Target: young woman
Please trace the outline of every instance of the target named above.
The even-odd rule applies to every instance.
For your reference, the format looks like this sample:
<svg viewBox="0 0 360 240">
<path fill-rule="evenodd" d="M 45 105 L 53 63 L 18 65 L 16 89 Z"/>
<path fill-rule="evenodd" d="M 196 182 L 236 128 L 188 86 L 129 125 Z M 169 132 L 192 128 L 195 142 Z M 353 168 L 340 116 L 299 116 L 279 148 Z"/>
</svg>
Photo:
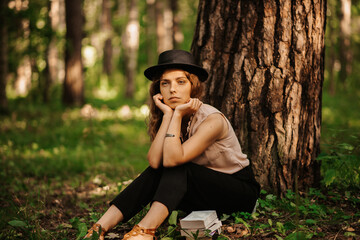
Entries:
<svg viewBox="0 0 360 240">
<path fill-rule="evenodd" d="M 203 103 L 199 100 L 202 94 L 202 82 L 206 80 L 208 75 L 206 70 L 196 64 L 191 53 L 181 50 L 168 50 L 159 55 L 158 64 L 145 70 L 144 74 L 151 81 L 150 94 L 152 98 L 149 131 L 152 142 L 147 157 L 150 166 L 110 203 L 110 208 L 89 231 L 86 238 L 90 238 L 94 231 L 102 233 L 100 239 L 104 238 L 105 233 L 121 221 L 126 222 L 150 202 L 150 209 L 146 215 L 130 232 L 125 235 L 123 239 L 153 239 L 157 229 L 173 210 L 178 209 L 187 212 L 195 210 L 216 210 L 218 214 L 240 211 L 252 212 L 259 194 L 259 185 L 255 180 L 246 155 L 242 153 L 241 148 L 233 129 L 223 114 L 211 106 Z"/>
</svg>

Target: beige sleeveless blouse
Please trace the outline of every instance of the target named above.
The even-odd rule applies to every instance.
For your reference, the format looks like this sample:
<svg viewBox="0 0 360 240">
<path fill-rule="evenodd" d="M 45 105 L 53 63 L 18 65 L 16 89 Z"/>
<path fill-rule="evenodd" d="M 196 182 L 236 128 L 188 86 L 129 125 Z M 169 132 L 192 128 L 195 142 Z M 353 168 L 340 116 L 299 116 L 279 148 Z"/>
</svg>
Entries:
<svg viewBox="0 0 360 240">
<path fill-rule="evenodd" d="M 200 108 L 195 114 L 190 124 L 188 131 L 190 137 L 195 134 L 200 124 L 210 115 L 216 113 L 221 114 L 226 119 L 228 126 L 228 135 L 221 139 L 218 139 L 215 143 L 210 146 L 199 156 L 192 160 L 192 162 L 197 164 L 202 165 L 211 169 L 229 174 L 234 173 L 244 168 L 249 165 L 249 161 L 246 154 L 242 153 L 241 147 L 236 136 L 234 131 L 230 123 L 226 118 L 220 111 L 215 108 L 211 106 L 206 104 L 202 104 Z"/>
</svg>

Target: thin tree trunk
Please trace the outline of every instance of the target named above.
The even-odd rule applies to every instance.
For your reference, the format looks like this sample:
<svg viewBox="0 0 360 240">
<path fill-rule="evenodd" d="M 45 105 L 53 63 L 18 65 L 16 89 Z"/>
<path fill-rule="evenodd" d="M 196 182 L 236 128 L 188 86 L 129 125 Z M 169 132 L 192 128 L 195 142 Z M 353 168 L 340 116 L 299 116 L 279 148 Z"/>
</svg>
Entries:
<svg viewBox="0 0 360 240">
<path fill-rule="evenodd" d="M 352 69 L 351 65 L 352 59 L 352 55 L 350 46 L 351 42 L 350 40 L 351 36 L 351 0 L 341 0 L 341 9 L 340 32 L 340 61 L 341 65 L 340 76 L 340 80 L 346 88 L 346 80 L 351 73 Z"/>
<path fill-rule="evenodd" d="M 103 0 L 102 17 L 102 31 L 104 31 L 106 38 L 104 45 L 104 52 L 103 57 L 104 55 L 103 66 L 103 72 L 110 76 L 112 72 L 112 39 L 111 41 L 112 34 L 111 13 L 111 1 L 109 0 Z"/>
<path fill-rule="evenodd" d="M 27 55 L 23 57 L 23 58 L 20 62 L 19 66 L 17 67 L 15 83 L 15 91 L 18 96 L 26 96 L 31 88 L 31 80 L 32 72 L 31 61 L 30 57 Z"/>
<path fill-rule="evenodd" d="M 319 164 L 315 159 L 319 152 L 321 119 L 321 102 L 324 67 L 324 39 L 326 8 L 326 1 L 296 0 L 248 1 L 228 0 L 224 1 L 208 0 L 200 0 L 197 24 L 192 49 L 196 58 L 209 72 L 210 76 L 207 82 L 205 101 L 218 108 L 228 117 L 234 128 L 244 151 L 252 162 L 257 179 L 265 189 L 282 194 L 288 189 L 299 189 L 303 190 L 319 181 Z"/>
<path fill-rule="evenodd" d="M 7 18 L 7 13 L 6 15 L 7 7 L 7 0 L 2 0 L 0 3 L 0 58 L 0 114 L 8 112 L 8 104 L 6 92 L 7 79 L 8 65 L 8 39 Z"/>
<path fill-rule="evenodd" d="M 153 51 L 156 47 L 156 23 L 155 21 L 156 17 L 155 0 L 147 0 L 146 11 L 146 19 L 147 17 L 145 32 L 146 30 L 146 38 L 147 42 L 146 46 L 147 58 L 147 66 L 151 66 L 156 64 L 157 56 L 157 54 Z"/>
<path fill-rule="evenodd" d="M 163 0 L 156 0 L 155 6 L 156 8 L 156 28 L 158 47 L 158 54 L 164 51 L 168 50 L 173 49 L 173 14 L 170 6 L 169 1 Z"/>
<path fill-rule="evenodd" d="M 333 16 L 330 20 L 328 17 L 327 36 L 328 45 L 327 50 L 328 48 L 327 65 L 329 86 L 328 91 L 330 95 L 334 96 L 336 93 L 335 71 L 336 55 L 336 48 L 333 46 L 336 46 L 336 35 L 334 29 L 332 25 L 332 21 L 335 21 L 334 17 Z"/>
<path fill-rule="evenodd" d="M 180 20 L 178 12 L 178 0 L 171 0 L 170 5 L 171 3 L 171 9 L 173 16 L 173 28 L 172 32 L 173 36 L 173 43 L 174 49 L 179 49 L 181 44 L 183 41 L 183 34 L 180 29 Z"/>
<path fill-rule="evenodd" d="M 139 41 L 139 33 L 140 29 L 138 17 L 139 16 L 137 4 L 137 0 L 131 0 L 130 3 L 128 24 L 127 24 L 123 38 L 125 58 L 125 65 L 126 85 L 126 89 L 125 96 L 128 98 L 133 98 L 135 91 L 135 84 L 137 64 L 138 55 Z"/>
<path fill-rule="evenodd" d="M 79 106 L 84 103 L 84 84 L 82 72 L 83 67 L 82 66 L 81 52 L 82 30 L 83 23 L 82 8 L 82 0 L 65 0 L 66 18 L 66 41 L 67 39 L 65 58 L 65 76 L 63 98 L 63 102 L 68 105 L 72 105 Z"/>
<path fill-rule="evenodd" d="M 56 45 L 57 40 L 56 37 L 56 32 L 58 31 L 58 27 L 60 23 L 60 0 L 54 0 L 49 2 L 49 16 L 48 16 L 51 27 L 52 33 L 50 42 L 47 49 L 47 54 L 46 63 L 47 61 L 46 70 L 46 74 L 44 87 L 43 92 L 43 98 L 44 102 L 48 102 L 50 99 L 50 88 L 53 83 L 57 82 L 57 78 L 59 73 L 59 54 Z"/>
<path fill-rule="evenodd" d="M 18 64 L 16 72 L 16 78 L 14 83 L 15 91 L 18 96 L 26 96 L 30 90 L 32 85 L 31 78 L 32 74 L 31 61 L 30 57 L 24 52 L 22 53 L 24 54 L 23 58 L 18 61 Z M 31 32 L 30 25 L 30 20 L 26 18 L 22 18 L 20 26 L 19 37 L 21 37 L 24 39 L 29 40 Z M 19 12 L 22 7 L 23 7 L 22 4 L 24 4 L 20 1 L 17 6 Z M 30 41 L 24 41 L 25 46 L 29 48 Z"/>
</svg>

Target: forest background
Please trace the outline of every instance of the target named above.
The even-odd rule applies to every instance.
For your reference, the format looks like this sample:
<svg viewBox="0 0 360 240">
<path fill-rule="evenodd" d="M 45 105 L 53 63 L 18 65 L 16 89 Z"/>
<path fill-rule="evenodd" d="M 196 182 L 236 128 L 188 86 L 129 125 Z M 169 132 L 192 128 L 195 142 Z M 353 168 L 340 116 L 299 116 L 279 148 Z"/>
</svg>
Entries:
<svg viewBox="0 0 360 240">
<path fill-rule="evenodd" d="M 83 30 L 79 30 L 81 39 L 83 92 L 78 101 L 64 96 L 66 34 L 65 1 L 23 0 L 1 1 L 1 72 L 0 160 L 2 165 L 1 176 L 1 208 L 0 237 L 6 239 L 70 239 L 83 235 L 86 228 L 97 219 L 115 194 L 122 189 L 141 171 L 147 166 L 146 157 L 149 141 L 146 131 L 147 102 L 149 81 L 143 76 L 143 70 L 148 66 L 156 64 L 158 53 L 171 48 L 190 50 L 196 23 L 198 0 L 170 1 L 159 0 L 135 1 L 86 0 L 82 2 L 80 18 L 83 22 Z M 288 191 L 285 197 L 280 198 L 263 190 L 257 214 L 253 216 L 235 213 L 231 216 L 222 216 L 226 225 L 220 238 L 265 237 L 281 239 L 340 238 L 355 238 L 360 236 L 359 190 L 360 182 L 360 71 L 360 2 L 356 0 L 328 0 L 326 33 L 325 76 L 323 91 L 321 152 L 317 160 L 321 161 L 322 186 L 305 193 Z M 177 238 L 178 230 L 172 218 L 160 231 L 161 237 Z M 123 225 L 114 230 L 113 238 L 118 238 L 129 226 Z M 77 1 L 66 1 L 68 5 Z"/>
</svg>

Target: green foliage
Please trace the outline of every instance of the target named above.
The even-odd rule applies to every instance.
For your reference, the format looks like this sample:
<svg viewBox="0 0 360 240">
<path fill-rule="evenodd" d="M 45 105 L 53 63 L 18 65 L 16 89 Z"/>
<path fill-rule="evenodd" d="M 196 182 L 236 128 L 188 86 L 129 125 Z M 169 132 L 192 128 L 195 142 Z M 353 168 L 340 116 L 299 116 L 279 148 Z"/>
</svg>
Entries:
<svg viewBox="0 0 360 240">
<path fill-rule="evenodd" d="M 0 228 L 5 230 L 1 233 L 1 238 L 21 239 L 48 239 L 50 234 L 60 239 L 69 234 L 70 230 L 77 229 L 81 236 L 86 227 L 84 219 L 81 225 L 75 220 L 71 223 L 75 228 L 69 228 L 63 224 L 59 225 L 58 234 L 51 233 L 46 226 L 39 224 L 51 224 L 43 221 L 44 216 L 54 218 L 59 214 L 64 217 L 69 214 L 67 208 L 76 204 L 78 210 L 91 212 L 87 221 L 94 223 L 102 212 L 94 210 L 93 205 L 82 201 L 75 202 L 77 198 L 74 192 L 82 189 L 84 182 L 93 182 L 101 188 L 108 189 L 102 194 L 116 194 L 123 181 L 131 179 L 147 166 L 146 153 L 149 146 L 149 139 L 146 132 L 145 115 L 141 113 L 142 108 L 134 105 L 118 105 L 115 109 L 106 108 L 102 105 L 96 109 L 97 117 L 89 118 L 81 114 L 81 109 L 64 109 L 60 106 L 54 105 L 30 105 L 25 99 L 18 99 L 10 103 L 12 109 L 18 109 L 9 116 L 2 116 L 0 120 L 0 153 L 2 164 L 0 179 L 3 185 L 0 195 L 2 204 L 7 207 L 0 209 L 1 217 Z M 54 206 L 64 205 L 65 214 L 54 211 Z M 124 108 L 129 115 L 125 118 L 123 114 Z M 115 183 L 114 187 L 109 187 L 108 183 Z M 61 189 L 65 187 L 69 190 Z"/>
<path fill-rule="evenodd" d="M 311 188 L 308 193 L 302 196 L 289 190 L 287 191 L 286 196 L 280 199 L 271 194 L 269 194 L 264 190 L 261 191 L 262 196 L 259 200 L 259 206 L 256 213 L 252 215 L 241 213 L 236 213 L 232 214 L 234 220 L 227 220 L 239 225 L 247 229 L 248 234 L 244 236 L 249 238 L 257 236 L 269 237 L 279 239 L 302 239 L 323 238 L 326 233 L 323 229 L 333 227 L 341 222 L 344 226 L 345 230 L 351 223 L 354 224 L 359 220 L 359 216 L 353 215 L 348 215 L 339 209 L 337 203 L 332 208 L 329 205 L 321 204 L 332 200 L 333 196 L 338 196 L 336 203 L 342 202 L 342 204 L 346 204 L 351 205 L 353 200 L 349 200 L 351 193 L 347 193 L 348 197 L 344 197 L 338 193 L 329 193 L 325 195 L 318 189 Z M 357 236 L 355 232 L 343 232 L 344 236 L 350 235 Z M 242 218 L 239 216 L 248 216 Z"/>
<path fill-rule="evenodd" d="M 71 225 L 72 223 L 73 228 L 77 229 L 79 233 L 77 237 L 77 240 L 82 238 L 86 235 L 88 227 L 87 226 L 83 221 L 83 219 L 80 219 L 76 217 L 71 219 L 70 220 Z M 94 233 L 94 235 L 98 235 L 95 233 Z M 98 238 L 93 238 L 96 239 Z M 97 236 L 93 236 L 95 237 Z"/>
<path fill-rule="evenodd" d="M 360 136 L 349 132 L 348 139 L 345 140 L 338 136 L 345 132 L 340 130 L 338 131 L 333 130 L 332 136 L 327 139 L 327 143 L 323 144 L 324 148 L 323 152 L 318 156 L 317 160 L 321 161 L 323 181 L 326 186 L 330 186 L 340 188 L 359 188 L 360 186 Z"/>
<path fill-rule="evenodd" d="M 9 206 L 0 210 L 3 220 L 0 227 L 4 229 L 1 238 L 49 239 L 54 237 L 60 239 L 71 236 L 79 239 L 86 234 L 88 227 L 98 220 L 107 206 L 106 202 L 112 198 L 128 184 L 124 181 L 132 178 L 146 166 L 146 153 L 149 146 L 149 142 L 144 121 L 144 115 L 141 115 L 141 106 L 131 105 L 126 108 L 133 114 L 127 118 L 120 114 L 127 100 L 119 100 L 123 106 L 117 107 L 115 102 L 110 101 L 107 108 L 105 100 L 92 100 L 97 115 L 90 118 L 81 115 L 81 109 L 65 109 L 60 105 L 32 105 L 23 100 L 19 99 L 10 103 L 16 109 L 11 116 L 1 117 L 0 136 L 0 150 L 4 167 L 0 175 L 1 180 L 5 187 L 0 194 L 2 201 Z M 241 226 L 245 237 L 260 236 L 270 236 L 277 239 L 302 239 L 321 238 L 326 235 L 326 229 L 337 226 L 341 221 L 345 230 L 360 219 L 360 214 L 345 211 L 346 208 L 358 208 L 360 201 L 352 187 L 342 192 L 338 192 L 339 182 L 343 181 L 341 187 L 350 186 L 349 177 L 344 173 L 337 172 L 338 176 L 330 186 L 332 191 L 310 188 L 308 192 L 301 195 L 288 190 L 282 199 L 262 189 L 257 210 L 254 214 L 240 212 L 222 216 L 223 224 Z M 333 150 L 344 155 L 357 155 L 357 144 L 348 140 L 355 139 L 340 131 L 330 139 L 327 131 L 327 142 L 338 142 L 338 144 L 329 144 L 323 148 L 323 152 Z M 89 182 L 101 188 L 116 184 L 105 191 L 103 198 L 88 197 L 90 201 L 68 194 L 69 189 L 79 191 Z M 175 239 L 181 236 L 176 222 L 182 213 L 174 211 L 169 218 L 167 223 L 158 230 L 162 239 Z M 66 209 L 73 205 L 81 214 L 64 213 L 69 217 L 54 229 L 44 226 L 44 218 L 54 219 L 60 214 L 54 204 Z M 139 222 L 147 212 L 148 206 L 131 220 L 129 227 Z M 342 236 L 359 236 L 355 231 L 342 231 Z M 230 239 L 226 230 L 216 239 Z M 19 204 L 14 204 L 14 198 L 24 199 Z M 330 169 L 329 165 L 323 163 L 323 170 Z M 345 210 L 339 207 L 346 205 Z"/>
</svg>

